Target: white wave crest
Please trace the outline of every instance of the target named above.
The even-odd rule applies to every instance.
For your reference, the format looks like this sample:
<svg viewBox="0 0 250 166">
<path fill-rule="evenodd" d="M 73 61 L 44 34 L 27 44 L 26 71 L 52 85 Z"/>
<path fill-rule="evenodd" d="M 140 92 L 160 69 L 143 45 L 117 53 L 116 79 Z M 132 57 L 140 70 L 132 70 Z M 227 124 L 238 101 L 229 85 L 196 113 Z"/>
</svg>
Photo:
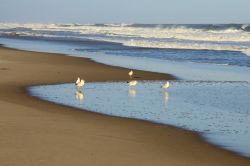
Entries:
<svg viewBox="0 0 250 166">
<path fill-rule="evenodd" d="M 114 24 L 98 25 L 91 24 L 87 25 L 75 24 L 27 24 L 5 23 L 0 23 L 0 30 L 7 35 L 15 34 L 21 36 L 31 36 L 54 37 L 53 32 L 67 32 L 77 34 L 79 36 L 74 35 L 73 37 L 78 39 L 85 38 L 89 38 L 95 40 L 100 40 L 121 43 L 127 46 L 136 47 L 159 48 L 191 49 L 202 50 L 200 49 L 213 50 L 219 50 L 240 51 L 247 55 L 250 55 L 250 32 L 244 31 L 250 25 L 242 25 L 241 28 L 228 27 L 223 29 L 213 30 L 183 26 L 179 25 L 166 27 L 167 26 L 150 26 L 146 27 L 140 26 L 131 26 L 128 24 Z M 55 37 L 67 37 L 72 36 L 64 36 L 62 33 Z"/>
<path fill-rule="evenodd" d="M 232 51 L 236 51 L 241 52 L 249 56 L 250 56 L 250 47 L 243 46 L 225 45 L 218 44 L 214 43 L 196 43 L 178 42 L 164 42 L 146 41 L 141 41 L 131 40 L 127 42 L 122 43 L 124 44 L 122 45 L 133 47 L 152 48 L 156 48 L 175 49 L 183 49 L 202 50 L 206 50 L 225 51 L 223 50 Z"/>
<path fill-rule="evenodd" d="M 100 34 L 105 35 L 107 34 L 115 36 L 129 37 L 131 36 L 145 38 L 151 38 L 166 39 L 173 38 L 183 40 L 209 41 L 222 42 L 250 42 L 250 33 L 239 29 L 231 28 L 226 29 L 222 30 L 207 30 L 196 28 L 190 28 L 183 26 L 174 26 L 162 28 L 163 27 L 150 27 L 152 28 L 144 27 L 135 27 L 127 26 L 130 24 L 108 24 L 108 26 L 81 25 L 81 24 L 76 25 L 74 24 L 67 24 L 68 26 L 63 26 L 59 24 L 8 24 L 0 23 L 0 29 L 23 28 L 30 28 L 37 31 L 41 30 L 46 31 L 57 31 L 76 32 L 82 34 Z M 242 25 L 244 29 L 248 25 Z"/>
<path fill-rule="evenodd" d="M 247 27 L 250 27 L 250 24 L 245 24 L 240 27 L 245 30 Z"/>
</svg>

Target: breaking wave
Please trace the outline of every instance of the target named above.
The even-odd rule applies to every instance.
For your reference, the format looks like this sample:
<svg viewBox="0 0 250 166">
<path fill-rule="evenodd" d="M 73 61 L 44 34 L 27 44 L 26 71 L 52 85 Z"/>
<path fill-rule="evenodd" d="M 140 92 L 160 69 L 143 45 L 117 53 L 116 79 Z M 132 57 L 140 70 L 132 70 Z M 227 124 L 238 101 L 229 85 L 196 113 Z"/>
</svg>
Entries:
<svg viewBox="0 0 250 166">
<path fill-rule="evenodd" d="M 17 37 L 34 37 L 70 39 L 75 39 L 80 40 L 89 39 L 120 43 L 126 46 L 132 47 L 155 48 L 164 48 L 204 50 L 217 50 L 240 51 L 247 55 L 250 55 L 250 25 L 246 24 L 230 24 L 214 25 L 210 24 L 204 25 L 191 25 L 151 24 L 26 24 L 4 23 L 0 23 L 0 36 Z"/>
</svg>

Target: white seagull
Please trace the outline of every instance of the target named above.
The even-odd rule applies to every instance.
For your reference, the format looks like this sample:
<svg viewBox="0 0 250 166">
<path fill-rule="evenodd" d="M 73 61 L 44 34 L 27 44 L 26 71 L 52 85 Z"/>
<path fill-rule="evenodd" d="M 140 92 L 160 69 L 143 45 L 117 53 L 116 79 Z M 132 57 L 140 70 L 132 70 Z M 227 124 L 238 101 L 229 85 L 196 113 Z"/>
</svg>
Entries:
<svg viewBox="0 0 250 166">
<path fill-rule="evenodd" d="M 167 80 L 166 83 L 162 85 L 163 90 L 164 89 L 168 89 L 170 86 L 170 84 Z"/>
<path fill-rule="evenodd" d="M 133 73 L 132 69 L 128 74 L 130 77 L 131 79 L 133 74 Z"/>
<path fill-rule="evenodd" d="M 82 87 L 83 85 L 84 87 L 85 82 L 82 78 L 81 80 L 80 77 L 78 77 L 76 83 L 75 84 L 78 89 Z"/>
<path fill-rule="evenodd" d="M 136 86 L 137 82 L 138 81 L 134 80 L 132 81 L 127 81 L 128 85 L 131 87 Z"/>
</svg>

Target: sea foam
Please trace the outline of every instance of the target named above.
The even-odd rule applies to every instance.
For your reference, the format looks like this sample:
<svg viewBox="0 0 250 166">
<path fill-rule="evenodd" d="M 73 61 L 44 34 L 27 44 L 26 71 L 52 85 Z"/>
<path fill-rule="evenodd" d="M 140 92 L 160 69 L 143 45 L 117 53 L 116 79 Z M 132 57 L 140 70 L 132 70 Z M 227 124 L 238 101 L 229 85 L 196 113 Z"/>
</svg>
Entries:
<svg viewBox="0 0 250 166">
<path fill-rule="evenodd" d="M 60 38 L 68 38 L 80 40 L 88 39 L 95 40 L 105 41 L 109 42 L 120 43 L 126 46 L 149 48 L 183 49 L 206 50 L 219 50 L 238 51 L 250 56 L 250 26 L 246 24 L 210 25 L 170 25 L 124 24 L 26 24 L 4 23 L 0 23 L 0 35 L 10 36 L 14 34 L 17 36 L 26 37 Z"/>
</svg>

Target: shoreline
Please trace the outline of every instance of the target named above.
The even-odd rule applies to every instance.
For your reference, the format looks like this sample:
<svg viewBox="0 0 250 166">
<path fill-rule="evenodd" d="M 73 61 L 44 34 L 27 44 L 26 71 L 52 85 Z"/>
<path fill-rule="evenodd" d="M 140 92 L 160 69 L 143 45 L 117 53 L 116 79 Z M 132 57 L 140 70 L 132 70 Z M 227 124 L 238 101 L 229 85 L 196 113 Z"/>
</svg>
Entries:
<svg viewBox="0 0 250 166">
<path fill-rule="evenodd" d="M 149 122 L 124 118 L 112 117 L 91 112 L 78 111 L 74 108 L 67 107 L 38 99 L 29 95 L 26 90 L 27 86 L 42 84 L 53 84 L 69 82 L 73 82 L 78 75 L 84 78 L 89 81 L 123 81 L 128 79 L 127 75 L 128 69 L 100 64 L 86 58 L 69 57 L 62 54 L 43 53 L 28 51 L 21 51 L 0 46 L 0 62 L 1 68 L 0 72 L 1 76 L 0 85 L 0 103 L 3 109 L 1 112 L 0 129 L 4 133 L 1 139 L 0 144 L 2 148 L 0 151 L 1 156 L 0 161 L 4 165 L 21 164 L 22 161 L 24 165 L 44 164 L 63 165 L 79 165 L 83 164 L 92 165 L 108 164 L 109 165 L 163 165 L 167 162 L 174 165 L 248 165 L 250 162 L 249 158 L 238 156 L 231 152 L 225 151 L 207 143 L 196 133 L 173 127 Z M 175 79 L 170 75 L 135 70 L 140 80 L 150 80 Z M 16 160 L 14 162 L 12 156 L 16 156 Z"/>
</svg>

